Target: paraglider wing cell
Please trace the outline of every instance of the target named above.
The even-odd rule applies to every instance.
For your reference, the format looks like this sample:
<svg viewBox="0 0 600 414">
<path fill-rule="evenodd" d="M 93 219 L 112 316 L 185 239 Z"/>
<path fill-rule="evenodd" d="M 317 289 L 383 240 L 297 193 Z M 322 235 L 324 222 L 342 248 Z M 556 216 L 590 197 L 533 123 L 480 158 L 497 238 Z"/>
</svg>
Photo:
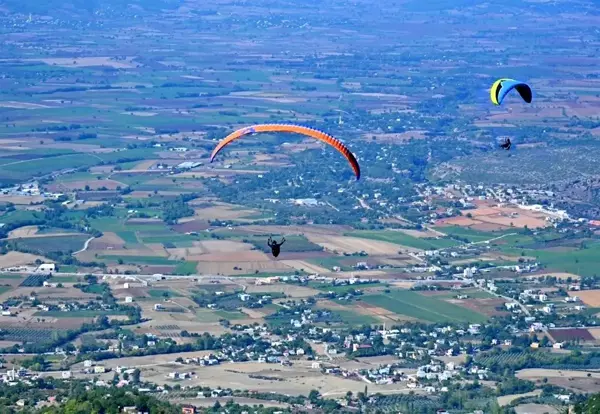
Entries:
<svg viewBox="0 0 600 414">
<path fill-rule="evenodd" d="M 510 91 L 511 92 L 515 88 L 519 94 L 524 101 L 528 103 L 532 103 L 532 91 L 529 85 L 521 81 L 516 80 L 512 79 L 503 78 L 494 82 L 490 91 L 490 97 L 493 103 L 499 106 Z"/>
<path fill-rule="evenodd" d="M 349 149 L 339 140 L 321 131 L 302 126 L 285 124 L 261 124 L 250 127 L 246 127 L 235 131 L 220 141 L 213 151 L 210 158 L 211 163 L 216 156 L 225 146 L 234 141 L 249 133 L 270 132 L 278 132 L 295 133 L 312 137 L 328 144 L 333 147 L 347 159 L 351 166 L 356 176 L 357 181 L 360 177 L 360 167 L 355 157 Z"/>
</svg>

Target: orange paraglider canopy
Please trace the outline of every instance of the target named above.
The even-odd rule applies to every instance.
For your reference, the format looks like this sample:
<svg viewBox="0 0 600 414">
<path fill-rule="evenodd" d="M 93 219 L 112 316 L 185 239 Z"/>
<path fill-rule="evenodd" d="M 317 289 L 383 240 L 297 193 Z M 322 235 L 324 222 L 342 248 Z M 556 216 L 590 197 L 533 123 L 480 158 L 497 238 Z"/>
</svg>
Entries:
<svg viewBox="0 0 600 414">
<path fill-rule="evenodd" d="M 226 146 L 230 143 L 248 134 L 264 132 L 281 132 L 302 134 L 317 139 L 330 145 L 340 152 L 349 162 L 356 176 L 357 181 L 360 177 L 360 167 L 355 157 L 349 149 L 339 140 L 321 131 L 302 126 L 286 124 L 259 124 L 237 130 L 222 139 L 212 152 L 210 162 L 212 162 L 218 153 Z"/>
</svg>

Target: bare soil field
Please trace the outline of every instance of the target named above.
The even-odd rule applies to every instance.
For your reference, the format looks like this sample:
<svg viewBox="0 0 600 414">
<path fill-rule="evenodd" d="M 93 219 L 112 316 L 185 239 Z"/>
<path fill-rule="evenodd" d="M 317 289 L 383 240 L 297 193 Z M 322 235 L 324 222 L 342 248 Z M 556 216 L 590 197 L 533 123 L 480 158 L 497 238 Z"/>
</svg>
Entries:
<svg viewBox="0 0 600 414">
<path fill-rule="evenodd" d="M 109 190 L 115 190 L 119 187 L 120 188 L 125 188 L 128 186 L 121 182 L 114 180 L 108 179 L 103 180 L 87 180 L 64 182 L 60 182 L 52 184 L 48 187 L 50 191 L 63 191 L 67 190 L 71 191 L 78 190 L 84 190 L 88 185 L 91 190 L 98 190 L 103 187 Z"/>
<path fill-rule="evenodd" d="M 600 328 L 588 328 L 588 332 L 593 336 L 596 341 L 600 341 Z"/>
<path fill-rule="evenodd" d="M 22 61 L 36 62 L 41 61 L 48 65 L 68 67 L 79 67 L 102 66 L 108 66 L 117 69 L 123 69 L 134 68 L 135 64 L 132 63 L 133 57 L 117 61 L 113 60 L 109 57 L 74 57 L 72 58 L 48 58 L 26 59 L 22 59 Z"/>
<path fill-rule="evenodd" d="M 296 252 L 289 252 L 285 251 L 287 252 L 282 252 L 279 258 L 282 258 L 288 261 L 290 260 L 299 261 L 305 261 L 308 259 L 324 258 L 329 257 L 334 257 L 333 253 L 322 251 Z"/>
<path fill-rule="evenodd" d="M 548 223 L 545 219 L 547 216 L 542 213 L 538 212 L 520 209 L 516 207 L 506 207 L 492 206 L 481 203 L 476 209 L 466 210 L 462 211 L 464 216 L 438 220 L 438 225 L 457 225 L 465 227 L 472 227 L 477 230 L 488 231 L 500 230 L 512 227 L 523 228 L 526 226 L 531 229 L 547 227 Z M 468 213 L 473 217 L 466 217 Z"/>
<path fill-rule="evenodd" d="M 558 414 L 561 412 L 556 408 L 549 405 L 541 404 L 522 404 L 515 407 L 515 412 L 518 414 Z"/>
<path fill-rule="evenodd" d="M 416 323 L 417 319 L 408 316 L 396 314 L 386 309 L 379 307 L 363 302 L 356 302 L 352 309 L 362 314 L 375 317 L 379 319 L 383 322 L 415 321 Z"/>
<path fill-rule="evenodd" d="M 478 312 L 485 315 L 489 317 L 494 316 L 498 316 L 507 315 L 510 313 L 506 311 L 499 311 L 495 308 L 503 305 L 505 301 L 502 299 L 491 298 L 489 299 L 467 299 L 463 300 L 453 299 L 446 299 L 447 302 Z"/>
<path fill-rule="evenodd" d="M 399 133 L 394 133 L 364 134 L 363 138 L 370 141 L 375 138 L 377 142 L 393 143 L 396 144 L 400 143 L 404 143 L 413 139 L 425 139 L 427 131 L 421 130 L 412 130 Z"/>
<path fill-rule="evenodd" d="M 538 272 L 540 273 L 536 273 L 529 275 L 532 276 L 538 276 L 538 277 L 542 275 L 546 276 L 552 276 L 565 283 L 568 278 L 570 278 L 574 281 L 580 280 L 581 276 L 570 273 L 560 272 L 549 272 L 551 273 L 543 272 Z M 573 292 L 574 295 L 579 292 Z M 575 295 L 578 296 L 580 295 Z"/>
<path fill-rule="evenodd" d="M 291 406 L 289 404 L 252 398 L 232 397 L 224 397 L 220 398 L 215 398 L 177 399 L 176 404 L 189 404 L 198 407 L 213 407 L 217 401 L 223 406 L 225 406 L 229 400 L 240 405 L 245 405 L 256 406 L 261 405 L 265 407 L 278 408 L 287 408 Z"/>
<path fill-rule="evenodd" d="M 11 231 L 8 235 L 7 239 L 31 238 L 35 237 L 36 238 L 64 236 L 82 235 L 82 233 L 69 232 L 65 232 L 47 233 L 38 234 L 38 230 L 37 226 L 26 226 Z"/>
<path fill-rule="evenodd" d="M 347 391 L 358 392 L 364 390 L 364 382 L 321 374 L 319 370 L 310 368 L 310 362 L 301 361 L 295 363 L 291 368 L 278 365 L 254 363 L 255 362 L 228 364 L 203 368 L 182 366 L 175 369 L 180 372 L 196 372 L 195 376 L 181 384 L 193 386 L 201 384 L 212 388 L 225 387 L 236 389 L 247 389 L 265 392 L 271 391 L 291 395 L 307 395 L 311 389 L 317 389 L 324 395 L 332 397 L 342 397 Z M 153 369 L 143 369 L 141 378 L 160 384 L 168 384 L 173 385 L 177 383 L 166 378 L 166 374 L 176 368 L 170 366 L 158 366 Z M 388 392 L 392 390 L 403 391 L 396 385 L 377 385 L 373 384 L 368 387 L 374 391 Z M 278 378 L 280 380 L 267 380 L 251 378 L 249 374 Z"/>
<path fill-rule="evenodd" d="M 311 273 L 325 274 L 330 272 L 330 270 L 325 268 L 305 261 L 299 260 L 288 260 L 286 254 L 281 254 L 281 262 L 290 267 L 294 269 Z"/>
<path fill-rule="evenodd" d="M 600 288 L 595 290 L 575 291 L 568 291 L 569 296 L 578 296 L 585 305 L 596 308 L 596 307 L 600 307 Z"/>
<path fill-rule="evenodd" d="M 167 251 L 163 248 L 159 252 L 157 249 L 145 248 L 139 248 L 137 249 L 113 249 L 109 251 L 104 251 L 101 253 L 113 256 L 153 256 L 168 257 Z"/>
<path fill-rule="evenodd" d="M 34 255 L 32 254 L 13 251 L 9 251 L 6 255 L 0 255 L 0 268 L 8 268 L 16 266 L 26 265 L 30 264 L 34 264 L 37 259 L 41 260 L 44 262 L 53 262 L 42 256 Z"/>
<path fill-rule="evenodd" d="M 206 229 L 210 228 L 208 221 L 204 220 L 187 220 L 183 219 L 176 225 L 172 226 L 173 230 L 180 233 L 195 232 L 205 231 Z"/>
<path fill-rule="evenodd" d="M 229 220 L 252 221 L 243 218 L 259 214 L 258 210 L 244 209 L 239 209 L 234 206 L 223 204 L 218 206 L 196 209 L 195 210 L 195 216 L 205 220 Z"/>
<path fill-rule="evenodd" d="M 370 255 L 394 255 L 398 253 L 400 246 L 395 244 L 376 240 L 369 240 L 361 238 L 344 236 L 335 236 L 331 235 L 325 236 L 310 233 L 305 236 L 312 242 L 321 246 L 328 251 L 336 251 L 339 253 L 352 253 L 364 251 Z"/>
<path fill-rule="evenodd" d="M 2 194 L 0 197 L 0 202 L 5 203 L 11 203 L 17 205 L 25 205 L 29 206 L 32 203 L 38 203 L 42 202 L 46 199 L 41 196 L 26 196 L 10 195 L 6 195 Z"/>
<path fill-rule="evenodd" d="M 8 234 L 8 239 L 24 238 L 31 237 L 35 237 L 38 231 L 39 230 L 37 226 L 24 226 L 11 231 Z"/>
<path fill-rule="evenodd" d="M 207 256 L 214 256 L 212 255 L 200 256 L 208 260 L 206 261 L 199 261 L 197 268 L 198 272 L 208 274 L 213 274 L 234 275 L 254 273 L 258 270 L 260 272 L 290 271 L 290 268 L 281 261 L 266 260 L 252 261 L 245 261 L 241 260 L 235 261 L 213 261 Z M 234 266 L 238 268 L 238 270 L 233 270 Z M 228 259 L 231 260 L 231 255 Z"/>
<path fill-rule="evenodd" d="M 518 394 L 504 395 L 500 397 L 498 397 L 498 404 L 501 407 L 508 405 L 512 402 L 518 398 L 527 397 L 537 397 L 537 396 L 542 394 L 542 390 L 533 390 L 535 391 L 527 392 L 522 394 Z"/>
<path fill-rule="evenodd" d="M 525 379 L 540 378 L 548 377 L 547 378 L 559 377 L 582 378 L 588 378 L 588 374 L 590 374 L 590 377 L 600 379 L 600 371 L 596 370 L 562 370 L 552 369 L 533 368 L 527 369 L 520 370 L 516 372 L 516 377 Z"/>
<path fill-rule="evenodd" d="M 189 256 L 189 260 L 205 262 L 272 262 L 271 258 L 261 251 L 253 250 L 245 250 L 247 251 L 210 253 Z"/>
<path fill-rule="evenodd" d="M 0 300 L 5 300 L 11 297 L 20 297 L 18 296 L 28 297 L 32 291 L 36 293 L 36 295 L 40 301 L 65 301 L 70 300 L 75 301 L 86 302 L 90 300 L 95 299 L 97 295 L 83 292 L 79 289 L 64 285 L 68 287 L 60 288 L 34 287 L 18 287 L 9 291 L 0 294 Z"/>
</svg>

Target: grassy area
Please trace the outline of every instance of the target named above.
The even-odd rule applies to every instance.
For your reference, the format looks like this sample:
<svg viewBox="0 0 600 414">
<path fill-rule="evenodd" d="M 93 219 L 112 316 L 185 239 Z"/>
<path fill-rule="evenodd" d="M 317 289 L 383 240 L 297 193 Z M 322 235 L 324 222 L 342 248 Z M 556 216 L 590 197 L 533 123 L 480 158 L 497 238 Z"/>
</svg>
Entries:
<svg viewBox="0 0 600 414">
<path fill-rule="evenodd" d="M 399 231 L 384 230 L 380 231 L 360 230 L 344 233 L 347 236 L 357 237 L 374 240 L 378 240 L 400 245 L 425 250 L 429 250 L 445 248 L 456 246 L 461 243 L 449 238 L 442 238 L 438 239 L 432 238 L 419 238 L 408 235 Z"/>
<path fill-rule="evenodd" d="M 481 323 L 485 322 L 487 318 L 483 315 L 472 310 L 468 309 L 431 297 L 427 297 L 413 291 L 405 290 L 395 290 L 388 294 L 367 295 L 363 297 L 363 301 L 376 306 L 381 307 L 397 314 L 404 315 L 428 322 L 466 322 Z"/>
<path fill-rule="evenodd" d="M 213 312 L 222 319 L 233 320 L 247 319 L 248 317 L 249 316 L 242 312 L 233 311 L 217 310 Z"/>
<path fill-rule="evenodd" d="M 183 262 L 179 263 L 173 273 L 177 275 L 187 275 L 196 274 L 197 272 L 197 268 L 198 262 L 194 261 L 185 261 L 187 262 Z"/>
<path fill-rule="evenodd" d="M 0 273 L 0 280 L 7 279 L 19 279 L 23 278 L 23 276 L 18 274 L 10 273 Z"/>
<path fill-rule="evenodd" d="M 108 255 L 99 255 L 98 257 L 99 259 L 113 262 L 117 262 L 121 259 L 125 263 L 135 264 L 158 265 L 176 265 L 180 262 L 170 260 L 164 257 L 150 256 L 130 256 Z"/>
<path fill-rule="evenodd" d="M 366 315 L 362 315 L 358 313 L 351 310 L 336 310 L 332 313 L 341 317 L 343 323 L 355 326 L 360 325 L 368 325 L 380 323 L 380 321 L 375 318 L 371 316 Z"/>
<path fill-rule="evenodd" d="M 58 269 L 60 271 L 58 272 L 67 273 L 76 273 L 77 271 L 77 266 L 71 265 L 60 265 Z"/>
<path fill-rule="evenodd" d="M 510 231 L 503 231 L 487 232 L 471 229 L 466 227 L 456 226 L 445 226 L 443 227 L 434 227 L 434 229 L 450 236 L 458 237 L 466 239 L 470 242 L 479 242 L 487 240 L 507 234 L 511 233 L 518 232 L 518 229 Z"/>
<path fill-rule="evenodd" d="M 116 233 L 118 237 L 122 239 L 127 245 L 134 245 L 139 243 L 139 242 L 136 235 L 134 231 L 120 231 Z"/>
<path fill-rule="evenodd" d="M 80 279 L 76 276 L 54 276 L 48 281 L 51 283 L 77 283 Z"/>
<path fill-rule="evenodd" d="M 577 274 L 583 276 L 596 276 L 600 274 L 600 270 L 598 266 L 600 254 L 600 243 L 591 243 L 586 246 L 588 248 L 565 252 L 541 250 L 515 250 L 515 252 L 524 252 L 526 256 L 531 256 L 535 257 L 549 270 L 559 271 Z"/>
</svg>

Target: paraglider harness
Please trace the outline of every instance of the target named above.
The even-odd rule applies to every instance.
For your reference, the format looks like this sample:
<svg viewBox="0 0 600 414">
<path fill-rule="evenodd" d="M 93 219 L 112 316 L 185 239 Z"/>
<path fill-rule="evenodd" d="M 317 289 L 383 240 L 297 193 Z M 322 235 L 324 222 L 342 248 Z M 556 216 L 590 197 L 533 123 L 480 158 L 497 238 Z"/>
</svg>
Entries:
<svg viewBox="0 0 600 414">
<path fill-rule="evenodd" d="M 276 257 L 280 254 L 280 246 L 284 244 L 285 240 L 285 237 L 283 237 L 281 243 L 278 243 L 272 240 L 272 237 L 269 237 L 267 244 L 271 248 L 273 256 Z"/>
</svg>

